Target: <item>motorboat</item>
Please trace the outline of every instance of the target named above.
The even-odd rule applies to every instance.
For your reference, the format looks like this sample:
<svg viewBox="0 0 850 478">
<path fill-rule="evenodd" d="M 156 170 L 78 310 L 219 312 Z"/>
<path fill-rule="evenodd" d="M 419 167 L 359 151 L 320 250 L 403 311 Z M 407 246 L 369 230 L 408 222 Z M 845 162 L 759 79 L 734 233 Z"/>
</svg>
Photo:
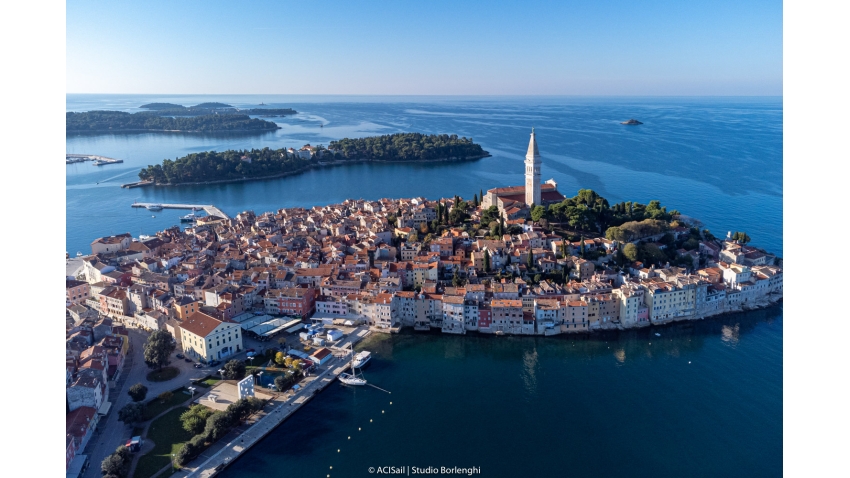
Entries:
<svg viewBox="0 0 850 478">
<path fill-rule="evenodd" d="M 147 209 L 151 211 L 159 211 L 163 210 L 163 206 L 160 204 L 150 204 L 146 206 L 146 210 Z"/>
<path fill-rule="evenodd" d="M 371 358 L 371 352 L 367 351 L 362 351 L 356 354 L 355 354 L 352 360 L 352 367 L 357 368 L 361 368 L 368 363 Z"/>
<path fill-rule="evenodd" d="M 194 207 L 191 212 L 185 216 L 181 216 L 180 219 L 181 222 L 195 222 L 198 218 L 202 217 L 202 216 L 195 214 L 196 210 Z"/>
</svg>

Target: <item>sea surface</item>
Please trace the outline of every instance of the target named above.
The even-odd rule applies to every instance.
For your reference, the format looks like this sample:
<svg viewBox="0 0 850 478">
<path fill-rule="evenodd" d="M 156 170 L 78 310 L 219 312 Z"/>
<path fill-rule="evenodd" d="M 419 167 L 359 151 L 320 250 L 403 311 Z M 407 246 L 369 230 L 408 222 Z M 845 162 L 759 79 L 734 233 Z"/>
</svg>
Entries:
<svg viewBox="0 0 850 478">
<path fill-rule="evenodd" d="M 532 126 L 537 133 L 544 179 L 555 178 L 561 192 L 570 197 L 580 188 L 592 188 L 612 202 L 660 200 L 663 205 L 699 219 L 716 235 L 745 230 L 756 245 L 782 256 L 782 98 L 384 97 L 354 96 L 222 96 L 66 95 L 67 111 L 108 109 L 134 112 L 146 102 L 165 101 L 188 105 L 215 100 L 241 107 L 259 105 L 296 108 L 298 115 L 274 119 L 282 129 L 252 136 L 161 133 L 75 135 L 66 138 L 67 153 L 96 154 L 125 160 L 123 164 L 96 167 L 89 163 L 66 165 L 66 251 L 88 253 L 93 238 L 117 233 L 150 234 L 178 223 L 179 209 L 154 212 L 129 207 L 134 202 L 214 204 L 230 214 L 251 209 L 258 213 L 286 207 L 324 205 L 349 198 L 450 197 L 456 194 L 469 198 L 482 189 L 523 184 L 523 160 Z M 364 346 L 376 353 L 365 373 L 369 381 L 394 393 L 332 385 L 231 467 L 225 476 L 369 476 L 369 466 L 479 466 L 485 476 L 776 476 L 782 473 L 782 309 L 769 309 L 658 329 L 601 336 L 542 338 L 452 337 L 406 334 L 371 339 Z M 471 138 L 494 156 L 457 164 L 360 164 L 315 170 L 287 178 L 215 185 L 121 189 L 119 184 L 136 181 L 139 168 L 190 153 L 211 150 L 292 147 L 395 132 L 448 133 Z M 639 126 L 619 125 L 630 117 L 644 122 Z"/>
</svg>

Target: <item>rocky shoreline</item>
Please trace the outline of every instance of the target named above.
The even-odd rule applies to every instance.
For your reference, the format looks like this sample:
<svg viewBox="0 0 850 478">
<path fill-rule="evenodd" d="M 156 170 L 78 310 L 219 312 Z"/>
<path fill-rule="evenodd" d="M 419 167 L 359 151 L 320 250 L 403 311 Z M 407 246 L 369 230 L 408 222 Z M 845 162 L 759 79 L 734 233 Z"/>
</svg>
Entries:
<svg viewBox="0 0 850 478">
<path fill-rule="evenodd" d="M 220 184 L 238 182 L 260 180 L 274 179 L 291 176 L 303 173 L 310 170 L 320 168 L 326 168 L 344 165 L 368 163 L 396 164 L 401 163 L 429 163 L 452 162 L 464 162 L 477 160 L 493 156 L 485 151 L 484 155 L 465 158 L 443 158 L 423 160 L 396 160 L 392 161 L 369 159 L 343 160 L 328 161 L 326 162 L 318 161 L 306 167 L 295 170 L 273 175 L 247 178 L 236 178 L 211 181 L 193 182 L 169 183 L 155 183 L 154 186 L 172 187 L 177 186 Z"/>
</svg>

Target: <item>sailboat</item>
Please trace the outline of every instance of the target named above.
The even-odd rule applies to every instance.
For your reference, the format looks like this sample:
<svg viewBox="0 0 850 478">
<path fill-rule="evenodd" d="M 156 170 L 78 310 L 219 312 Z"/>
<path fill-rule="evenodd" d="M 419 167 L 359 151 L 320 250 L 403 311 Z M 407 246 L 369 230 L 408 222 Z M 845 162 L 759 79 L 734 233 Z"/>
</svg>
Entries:
<svg viewBox="0 0 850 478">
<path fill-rule="evenodd" d="M 345 373 L 344 372 L 339 375 L 339 379 L 343 384 L 355 386 L 362 386 L 367 384 L 367 382 L 362 376 L 358 377 L 357 372 L 353 364 L 353 359 L 351 365 L 351 374 Z M 351 351 L 353 354 L 353 349 Z"/>
</svg>

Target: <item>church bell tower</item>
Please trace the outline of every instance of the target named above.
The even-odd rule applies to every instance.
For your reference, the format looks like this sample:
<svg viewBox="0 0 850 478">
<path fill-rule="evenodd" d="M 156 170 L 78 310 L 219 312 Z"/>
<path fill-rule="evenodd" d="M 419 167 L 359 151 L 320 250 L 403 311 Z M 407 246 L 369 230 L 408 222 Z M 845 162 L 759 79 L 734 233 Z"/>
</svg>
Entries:
<svg viewBox="0 0 850 478">
<path fill-rule="evenodd" d="M 540 172 L 541 161 L 536 140 L 534 129 L 532 128 L 531 136 L 525 161 L 525 201 L 527 205 L 541 205 L 541 170 Z"/>
</svg>

